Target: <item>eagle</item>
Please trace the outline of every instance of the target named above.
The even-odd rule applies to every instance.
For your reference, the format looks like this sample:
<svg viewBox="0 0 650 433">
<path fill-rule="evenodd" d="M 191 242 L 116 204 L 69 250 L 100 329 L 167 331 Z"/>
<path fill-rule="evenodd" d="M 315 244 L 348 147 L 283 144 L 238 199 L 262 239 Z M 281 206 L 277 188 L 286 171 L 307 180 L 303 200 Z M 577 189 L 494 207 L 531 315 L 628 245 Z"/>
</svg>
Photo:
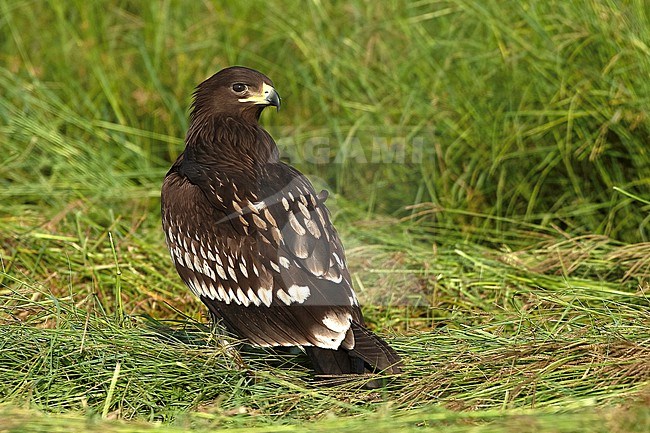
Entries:
<svg viewBox="0 0 650 433">
<path fill-rule="evenodd" d="M 229 332 L 255 346 L 299 346 L 306 352 L 317 376 L 328 377 L 379 372 L 394 374 L 401 373 L 402 362 L 395 350 L 366 327 L 352 284 L 343 247 L 325 203 L 328 195 L 326 191 L 317 193 L 308 179 L 296 169 L 280 160 L 279 151 L 272 137 L 258 122 L 263 109 L 273 105 L 279 110 L 280 98 L 269 78 L 256 70 L 235 66 L 224 69 L 197 85 L 190 111 L 190 125 L 186 135 L 185 148 L 166 175 L 161 192 L 162 224 L 171 258 L 180 277 L 189 288 L 207 307 L 214 318 L 222 322 Z"/>
</svg>

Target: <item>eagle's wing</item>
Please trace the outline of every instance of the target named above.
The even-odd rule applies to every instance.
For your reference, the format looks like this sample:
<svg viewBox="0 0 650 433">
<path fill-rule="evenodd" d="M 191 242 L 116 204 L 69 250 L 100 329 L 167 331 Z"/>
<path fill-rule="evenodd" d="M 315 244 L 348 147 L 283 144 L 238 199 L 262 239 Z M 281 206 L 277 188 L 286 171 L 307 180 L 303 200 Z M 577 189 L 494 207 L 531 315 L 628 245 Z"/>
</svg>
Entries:
<svg viewBox="0 0 650 433">
<path fill-rule="evenodd" d="M 232 331 L 254 343 L 265 346 L 286 345 L 311 345 L 324 348 L 355 347 L 351 323 L 363 324 L 358 304 L 352 288 L 343 249 L 324 202 L 325 196 L 316 194 L 310 182 L 296 170 L 280 162 L 267 164 L 256 179 L 237 179 L 180 161 L 169 173 L 163 186 L 163 197 L 179 197 L 178 204 L 163 200 L 163 220 L 169 249 L 181 277 L 191 289 Z M 185 221 L 173 220 L 181 208 L 190 213 Z"/>
<path fill-rule="evenodd" d="M 308 179 L 296 170 L 282 163 L 268 166 L 260 189 L 264 198 L 255 203 L 250 207 L 263 210 L 258 216 L 253 210 L 251 217 L 255 224 L 261 244 L 262 255 L 278 263 L 282 280 L 289 290 L 292 286 L 307 287 L 311 290 L 304 301 L 291 297 L 291 303 L 296 302 L 306 305 L 321 306 L 358 306 L 346 264 L 344 251 L 337 233 L 331 222 L 329 212 L 325 204 L 327 191 L 317 194 Z M 274 263 L 269 263 L 275 271 Z"/>
</svg>

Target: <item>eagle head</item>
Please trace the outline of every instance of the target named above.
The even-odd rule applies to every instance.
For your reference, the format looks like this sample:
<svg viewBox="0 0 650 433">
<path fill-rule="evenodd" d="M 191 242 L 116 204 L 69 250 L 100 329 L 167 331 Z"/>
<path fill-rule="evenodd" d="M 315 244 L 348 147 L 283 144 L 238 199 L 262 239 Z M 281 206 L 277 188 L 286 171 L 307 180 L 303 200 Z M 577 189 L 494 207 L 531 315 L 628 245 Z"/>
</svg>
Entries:
<svg viewBox="0 0 650 433">
<path fill-rule="evenodd" d="M 275 106 L 279 111 L 280 103 L 280 97 L 275 89 L 271 80 L 263 74 L 255 70 L 238 66 L 223 69 L 199 84 L 195 90 L 191 116 L 193 118 L 212 115 L 223 115 L 241 118 L 256 122 L 264 108 L 268 106 Z"/>
</svg>

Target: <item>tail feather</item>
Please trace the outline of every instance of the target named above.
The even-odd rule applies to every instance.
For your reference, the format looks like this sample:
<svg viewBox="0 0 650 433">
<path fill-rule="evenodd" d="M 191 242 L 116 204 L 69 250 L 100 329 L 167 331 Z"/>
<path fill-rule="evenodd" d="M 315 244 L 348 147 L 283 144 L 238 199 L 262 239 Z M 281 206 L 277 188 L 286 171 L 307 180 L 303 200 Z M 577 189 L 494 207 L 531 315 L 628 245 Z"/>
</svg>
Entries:
<svg viewBox="0 0 650 433">
<path fill-rule="evenodd" d="M 306 346 L 305 350 L 309 357 L 313 367 L 317 375 L 334 376 L 344 374 L 360 374 L 364 373 L 364 361 L 360 358 L 350 356 L 346 350 L 342 349 L 335 350 L 316 347 L 314 346 Z"/>
<path fill-rule="evenodd" d="M 354 334 L 355 343 L 354 348 L 348 353 L 352 356 L 360 357 L 365 363 L 369 365 L 372 372 L 384 371 L 389 373 L 396 374 L 401 373 L 402 362 L 400 356 L 382 339 L 363 326 L 353 322 L 351 326 Z"/>
<path fill-rule="evenodd" d="M 305 350 L 311 361 L 317 375 L 332 376 L 346 374 L 362 374 L 368 372 L 374 373 L 382 371 L 393 374 L 401 373 L 402 362 L 400 357 L 386 342 L 366 328 L 359 324 L 353 322 L 351 326 L 354 337 L 354 347 L 350 349 L 340 348 L 336 350 L 307 346 Z"/>
</svg>

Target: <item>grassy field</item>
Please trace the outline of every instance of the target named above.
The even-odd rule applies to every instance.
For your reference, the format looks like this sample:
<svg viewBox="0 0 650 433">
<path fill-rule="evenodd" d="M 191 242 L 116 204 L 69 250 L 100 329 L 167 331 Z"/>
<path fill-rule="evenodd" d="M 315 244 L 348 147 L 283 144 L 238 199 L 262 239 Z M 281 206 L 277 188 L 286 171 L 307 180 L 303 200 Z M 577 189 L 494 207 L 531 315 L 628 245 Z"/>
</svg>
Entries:
<svg viewBox="0 0 650 433">
<path fill-rule="evenodd" d="M 460 0 L 321 2 L 42 1 L 0 0 L 0 432 L 54 432 L 213 431 L 219 428 L 249 432 L 434 430 L 448 432 L 647 432 L 650 428 L 650 14 L 646 1 L 511 2 Z M 262 120 L 288 160 L 333 194 L 328 201 L 345 245 L 356 289 L 371 327 L 388 340 L 405 359 L 405 373 L 379 391 L 361 390 L 362 381 L 328 387 L 313 383 L 304 356 L 245 348 L 235 352 L 172 269 L 160 227 L 159 189 L 167 168 L 182 150 L 191 93 L 197 82 L 233 63 L 253 67 L 269 75 L 283 98 L 282 111 L 265 113 Z"/>
</svg>

